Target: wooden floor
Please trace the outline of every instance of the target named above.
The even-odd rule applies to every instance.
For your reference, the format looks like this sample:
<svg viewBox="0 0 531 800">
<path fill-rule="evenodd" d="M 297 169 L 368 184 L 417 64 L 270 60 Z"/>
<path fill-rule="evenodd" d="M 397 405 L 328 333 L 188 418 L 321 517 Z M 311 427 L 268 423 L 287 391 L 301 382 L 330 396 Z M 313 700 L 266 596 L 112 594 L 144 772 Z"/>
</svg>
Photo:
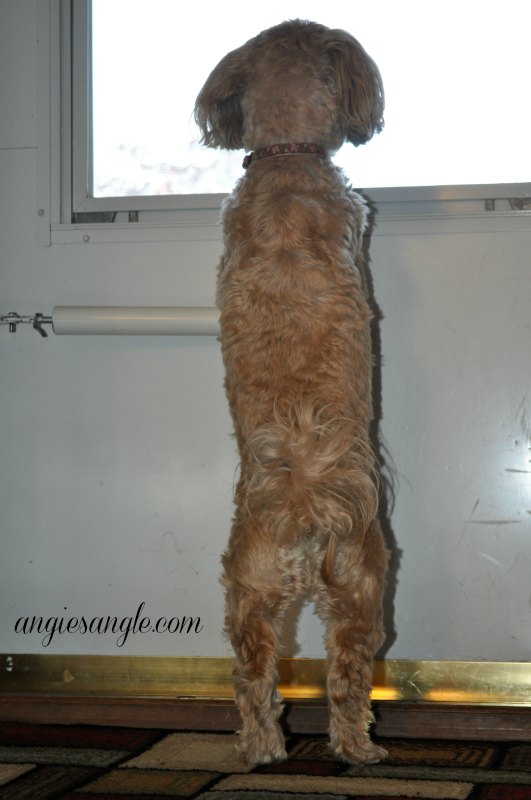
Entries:
<svg viewBox="0 0 531 800">
<path fill-rule="evenodd" d="M 84 724 L 183 730 L 229 731 L 237 730 L 240 724 L 239 715 L 232 701 L 160 699 L 89 697 L 64 696 L 60 697 L 24 694 L 0 695 L 0 721 L 14 721 L 44 724 Z M 445 703 L 418 703 L 380 702 L 373 705 L 376 718 L 375 731 L 382 736 L 421 738 L 484 740 L 489 739 L 531 741 L 531 707 L 512 707 L 457 705 Z M 286 703 L 283 721 L 287 732 L 300 733 L 325 733 L 328 725 L 327 705 L 321 701 L 298 701 Z"/>
</svg>

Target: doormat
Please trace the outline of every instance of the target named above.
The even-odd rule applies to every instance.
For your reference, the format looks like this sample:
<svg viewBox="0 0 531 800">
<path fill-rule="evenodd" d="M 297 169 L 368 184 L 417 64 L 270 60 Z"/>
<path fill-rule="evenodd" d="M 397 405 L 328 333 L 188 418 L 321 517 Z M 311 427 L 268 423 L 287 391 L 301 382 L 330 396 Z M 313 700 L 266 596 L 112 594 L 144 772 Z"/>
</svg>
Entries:
<svg viewBox="0 0 531 800">
<path fill-rule="evenodd" d="M 157 800 L 161 798 L 195 798 L 202 800 L 351 800 L 379 800 L 383 798 L 411 798 L 445 800 L 531 800 L 531 743 L 386 739 L 380 741 L 389 753 L 389 760 L 377 765 L 354 767 L 333 759 L 323 736 L 296 735 L 288 739 L 288 760 L 279 764 L 250 768 L 239 760 L 234 751 L 235 735 L 227 734 L 84 726 L 65 726 L 0 723 L 0 799 L 5 800 Z"/>
</svg>

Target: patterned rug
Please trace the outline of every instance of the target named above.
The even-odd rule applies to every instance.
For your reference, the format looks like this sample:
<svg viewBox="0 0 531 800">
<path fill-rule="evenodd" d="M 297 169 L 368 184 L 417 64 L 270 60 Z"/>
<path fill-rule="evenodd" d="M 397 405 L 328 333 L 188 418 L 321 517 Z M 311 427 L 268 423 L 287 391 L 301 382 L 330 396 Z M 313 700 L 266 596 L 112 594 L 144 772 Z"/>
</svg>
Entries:
<svg viewBox="0 0 531 800">
<path fill-rule="evenodd" d="M 42 726 L 0 722 L 0 799 L 7 800 L 156 800 L 163 798 L 199 798 L 203 800 L 303 800 L 344 800 L 394 798 L 433 798 L 444 800 L 531 800 L 531 743 L 481 743 L 416 740 L 384 740 L 390 757 L 385 763 L 357 769 L 332 759 L 323 736 L 293 736 L 288 743 L 289 759 L 280 764 L 250 769 L 234 755 L 234 735 L 190 732 L 175 732 L 87 726 Z"/>
</svg>

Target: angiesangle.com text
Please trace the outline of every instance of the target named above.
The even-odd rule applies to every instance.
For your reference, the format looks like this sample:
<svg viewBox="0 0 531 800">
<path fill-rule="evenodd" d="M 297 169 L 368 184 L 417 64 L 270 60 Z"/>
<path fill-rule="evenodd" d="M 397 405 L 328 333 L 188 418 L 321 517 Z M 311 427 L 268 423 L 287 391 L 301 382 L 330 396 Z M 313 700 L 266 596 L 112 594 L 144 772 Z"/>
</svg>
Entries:
<svg viewBox="0 0 531 800">
<path fill-rule="evenodd" d="M 54 637 L 69 634 L 119 634 L 116 639 L 116 646 L 120 648 L 124 646 L 129 636 L 148 633 L 169 634 L 183 634 L 200 633 L 204 627 L 200 617 L 187 616 L 166 618 L 160 617 L 154 620 L 143 614 L 145 602 L 141 602 L 137 608 L 135 616 L 118 617 L 106 616 L 97 616 L 90 618 L 83 616 L 18 617 L 14 627 L 16 633 L 29 635 L 37 633 L 42 635 L 41 645 L 48 648 Z M 65 605 L 64 612 L 69 609 Z"/>
</svg>

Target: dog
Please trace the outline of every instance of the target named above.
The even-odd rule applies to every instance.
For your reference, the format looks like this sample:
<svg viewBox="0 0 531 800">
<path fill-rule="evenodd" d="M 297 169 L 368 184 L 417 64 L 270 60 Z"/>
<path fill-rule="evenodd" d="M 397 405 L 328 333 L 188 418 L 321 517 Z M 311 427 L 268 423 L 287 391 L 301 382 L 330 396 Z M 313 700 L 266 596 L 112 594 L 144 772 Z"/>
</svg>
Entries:
<svg viewBox="0 0 531 800">
<path fill-rule="evenodd" d="M 225 630 L 236 654 L 235 697 L 243 721 L 236 748 L 251 766 L 285 759 L 285 740 L 280 724 L 282 700 L 278 692 L 279 637 L 285 612 L 297 596 L 310 595 L 326 629 L 330 745 L 335 756 L 351 764 L 378 763 L 387 753 L 370 738 L 371 713 L 370 698 L 374 655 L 383 643 L 382 598 L 388 557 L 377 516 L 378 474 L 369 434 L 371 419 L 371 314 L 362 278 L 362 237 L 368 221 L 368 207 L 329 158 L 346 140 L 360 146 L 383 128 L 383 87 L 377 66 L 350 34 L 307 21 L 290 20 L 265 31 L 225 56 L 210 74 L 197 99 L 194 114 L 205 146 L 252 151 L 244 160 L 245 173 L 222 206 L 224 249 L 218 271 L 217 293 L 227 394 L 241 461 L 241 471 L 235 494 L 236 509 L 229 543 L 222 560 L 226 603 Z"/>
</svg>

